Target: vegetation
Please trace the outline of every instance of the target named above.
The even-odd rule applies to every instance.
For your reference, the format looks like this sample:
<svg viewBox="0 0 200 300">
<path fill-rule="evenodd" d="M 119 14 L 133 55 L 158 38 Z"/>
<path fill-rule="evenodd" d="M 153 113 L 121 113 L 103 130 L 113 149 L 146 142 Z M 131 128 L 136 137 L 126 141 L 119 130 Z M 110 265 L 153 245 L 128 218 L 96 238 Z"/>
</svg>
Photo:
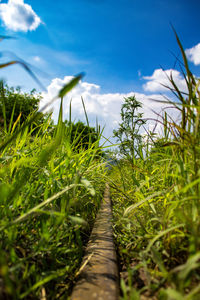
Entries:
<svg viewBox="0 0 200 300">
<path fill-rule="evenodd" d="M 11 88 L 6 85 L 1 81 L 0 84 L 0 125 L 3 129 L 5 133 L 11 132 L 11 127 L 14 123 L 17 124 L 22 124 L 33 112 L 37 111 L 37 121 L 35 120 L 31 125 L 35 128 L 42 124 L 45 120 L 45 118 L 48 118 L 48 114 L 44 114 L 38 111 L 39 107 L 39 103 L 41 99 L 41 95 L 34 93 L 37 91 L 33 90 L 29 93 L 22 93 L 20 87 L 14 89 L 12 86 Z"/>
<path fill-rule="evenodd" d="M 97 142 L 99 137 L 98 138 L 98 134 L 96 131 L 94 127 L 90 127 L 89 125 L 85 125 L 83 122 L 79 121 L 75 123 L 73 122 L 65 121 L 65 125 L 70 128 L 69 129 L 71 133 L 70 136 L 71 137 L 70 142 L 73 143 L 75 148 L 79 151 L 85 150 L 88 149 L 88 148 L 91 143 L 93 144 Z"/>
<path fill-rule="evenodd" d="M 122 121 L 119 125 L 119 126 L 118 130 L 114 130 L 113 134 L 117 139 L 117 141 L 121 143 L 120 144 L 119 148 L 121 153 L 127 157 L 132 163 L 134 160 L 135 156 L 141 156 L 142 154 L 140 151 L 140 146 L 142 137 L 140 131 L 141 127 L 147 122 L 142 118 L 143 114 L 138 112 L 138 109 L 142 107 L 141 103 L 134 97 L 136 96 L 131 96 L 129 97 L 124 99 L 124 104 L 122 105 L 121 112 L 121 117 Z"/>
<path fill-rule="evenodd" d="M 194 77 L 190 71 L 185 53 L 179 40 L 176 36 L 184 61 L 180 63 L 181 69 L 185 68 L 184 78 L 187 92 L 180 91 L 173 79 L 173 77 L 169 75 L 169 89 L 177 99 L 167 101 L 181 113 L 181 123 L 175 123 L 166 112 L 162 119 L 163 127 L 163 136 L 155 138 L 149 133 L 147 137 L 148 143 L 140 140 L 137 148 L 141 153 L 145 151 L 145 156 L 135 155 L 131 164 L 128 156 L 125 152 L 123 158 L 118 160 L 118 165 L 112 168 L 111 179 L 114 218 L 113 224 L 118 251 L 121 264 L 121 279 L 122 299 L 160 299 L 187 300 L 200 298 L 200 238 L 199 234 L 200 226 L 200 120 L 200 93 L 199 88 L 200 80 Z M 123 127 L 125 133 L 129 138 L 129 127 Z"/>
<path fill-rule="evenodd" d="M 51 129 L 51 121 L 50 117 L 43 119 L 36 134 L 32 136 L 32 124 L 39 118 L 37 110 L 28 115 L 25 122 L 18 122 L 19 118 L 8 120 L 6 114 L 6 123 L 10 130 L 6 131 L 2 128 L 0 152 L 0 236 L 1 240 L 0 253 L 0 299 L 47 299 L 66 299 L 80 264 L 84 247 L 89 235 L 101 198 L 104 187 L 104 181 L 105 168 L 101 158 L 96 155 L 99 150 L 100 133 L 96 134 L 96 140 L 90 140 L 86 147 L 81 147 L 81 151 L 77 152 L 76 149 L 80 142 L 82 145 L 81 135 L 77 136 L 75 142 L 71 137 L 72 132 L 69 126 L 65 126 L 62 120 L 62 101 L 61 99 L 59 119 L 53 135 Z M 78 81 L 80 76 L 75 78 L 62 89 L 59 95 L 63 97 Z M 8 89 L 11 98 L 14 91 Z M 29 98 L 25 97 L 28 103 Z"/>
<path fill-rule="evenodd" d="M 166 113 L 162 117 L 163 135 L 159 137 L 148 131 L 145 142 L 141 134 L 141 128 L 146 123 L 141 112 L 141 103 L 134 97 L 126 98 L 121 111 L 122 120 L 114 134 L 120 143 L 119 152 L 116 156 L 114 151 L 103 155 L 99 145 L 102 134 L 97 125 L 97 130 L 90 127 L 84 103 L 83 108 L 86 117 L 87 125 L 81 122 L 73 123 L 71 119 L 71 107 L 68 121 L 63 122 L 63 98 L 78 82 L 83 75 L 78 75 L 68 83 L 50 103 L 60 98 L 60 110 L 57 125 L 52 125 L 51 115 L 44 116 L 43 111 L 47 108 L 48 104 L 38 112 L 39 97 L 33 93 L 23 95 L 20 90 L 1 86 L 0 111 L 0 218 L 0 299 L 67 299 L 77 274 L 85 247 L 99 206 L 106 181 L 110 183 L 113 202 L 113 224 L 115 239 L 120 261 L 122 299 L 198 300 L 200 296 L 200 204 L 200 80 L 194 77 L 190 71 L 185 53 L 179 40 L 176 36 L 183 58 L 180 67 L 185 70 L 184 76 L 187 92 L 180 91 L 173 79 L 169 75 L 169 89 L 177 99 L 167 101 L 181 114 L 181 120 L 178 124 Z M 1 68 L 20 62 L 12 61 L 0 66 Z M 110 159 L 111 168 L 106 168 Z"/>
</svg>

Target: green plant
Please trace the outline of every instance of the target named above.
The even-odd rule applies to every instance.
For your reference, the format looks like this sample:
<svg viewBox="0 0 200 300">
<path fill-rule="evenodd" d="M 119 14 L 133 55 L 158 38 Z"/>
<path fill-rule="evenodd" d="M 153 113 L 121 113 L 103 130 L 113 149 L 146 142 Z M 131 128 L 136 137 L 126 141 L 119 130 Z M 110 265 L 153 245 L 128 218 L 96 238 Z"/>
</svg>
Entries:
<svg viewBox="0 0 200 300">
<path fill-rule="evenodd" d="M 63 124 L 63 103 L 62 98 L 80 79 L 82 75 L 78 75 L 58 93 L 61 98 L 59 118 L 53 134 L 51 130 L 51 119 L 47 118 L 42 121 L 38 132 L 32 137 L 32 124 L 41 117 L 37 110 L 28 115 L 26 120 L 16 127 L 16 120 L 11 130 L 6 132 L 1 136 L 0 153 L 1 168 L 0 173 L 0 234 L 2 243 L 0 249 L 0 274 L 1 278 L 0 293 L 0 298 L 7 299 L 40 299 L 42 295 L 47 295 L 52 299 L 65 299 L 70 292 L 71 286 L 82 257 L 83 247 L 88 238 L 101 199 L 101 195 L 104 185 L 104 177 L 105 169 L 101 158 L 95 155 L 99 150 L 98 142 L 100 135 L 79 153 L 75 149 L 80 146 L 71 139 L 71 131 Z"/>
<path fill-rule="evenodd" d="M 118 129 L 113 131 L 113 134 L 116 139 L 120 142 L 120 147 L 119 145 L 120 151 L 121 153 L 130 159 L 130 161 L 134 162 L 136 156 L 141 156 L 141 151 L 140 147 L 142 139 L 140 132 L 141 127 L 147 122 L 143 119 L 143 114 L 141 113 L 137 113 L 138 109 L 142 107 L 141 103 L 137 100 L 136 100 L 135 96 L 130 96 L 132 97 L 125 98 L 121 110 L 121 116 L 122 122 L 118 124 L 120 125 Z"/>
<path fill-rule="evenodd" d="M 114 220 L 113 225 L 122 267 L 135 276 L 130 285 L 130 276 L 126 276 L 123 282 L 123 300 L 135 292 L 152 299 L 189 299 L 194 300 L 199 299 L 200 293 L 199 283 L 200 265 L 200 240 L 199 236 L 200 220 L 199 202 L 200 196 L 200 175 L 199 171 L 200 153 L 199 118 L 200 101 L 199 80 L 191 73 L 185 53 L 178 37 L 175 32 L 177 41 L 184 61 L 180 63 L 181 70 L 185 69 L 184 77 L 187 91 L 180 91 L 172 75 L 168 77 L 169 81 L 169 89 L 176 98 L 170 99 L 169 103 L 181 114 L 181 122 L 175 122 L 166 112 L 163 118 L 163 137 L 151 136 L 151 143 L 143 157 L 138 156 L 133 167 L 128 155 L 118 162 L 119 167 L 113 167 L 111 178 L 113 205 Z M 134 173 L 135 184 L 131 184 Z"/>
<path fill-rule="evenodd" d="M 83 149 L 88 149 L 90 146 L 90 144 L 93 144 L 98 141 L 99 138 L 97 133 L 94 127 L 90 127 L 90 126 L 84 124 L 83 122 L 79 121 L 75 123 L 67 121 L 65 121 L 65 125 L 70 131 L 71 143 L 73 143 L 75 148 L 77 148 L 78 151 L 81 151 Z"/>
<path fill-rule="evenodd" d="M 5 87 L 2 80 L 0 86 L 0 114 L 1 130 L 3 129 L 5 133 L 10 133 L 16 126 L 20 126 L 31 114 L 37 111 L 37 118 L 36 122 L 32 123 L 32 128 L 35 128 L 35 133 L 38 131 L 39 127 L 45 120 L 45 118 L 49 118 L 51 116 L 48 114 L 44 114 L 38 111 L 39 107 L 39 103 L 41 99 L 40 95 L 35 93 L 35 90 L 33 90 L 29 93 L 22 93 L 21 88 L 14 89 L 13 87 L 9 88 L 6 84 Z"/>
</svg>

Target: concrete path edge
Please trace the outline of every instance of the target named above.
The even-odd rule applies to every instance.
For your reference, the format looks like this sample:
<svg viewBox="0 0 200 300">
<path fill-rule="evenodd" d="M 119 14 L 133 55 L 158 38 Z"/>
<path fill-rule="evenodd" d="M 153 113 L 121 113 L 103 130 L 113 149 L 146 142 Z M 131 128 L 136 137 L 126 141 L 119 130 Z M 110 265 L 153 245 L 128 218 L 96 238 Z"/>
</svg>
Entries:
<svg viewBox="0 0 200 300">
<path fill-rule="evenodd" d="M 78 277 L 71 296 L 70 300 L 115 300 L 119 299 L 119 279 L 116 253 L 113 238 L 113 233 L 111 221 L 112 217 L 111 203 L 110 196 L 109 185 L 106 184 L 103 200 L 92 231 L 89 242 L 86 249 L 81 268 L 80 268 Z"/>
</svg>

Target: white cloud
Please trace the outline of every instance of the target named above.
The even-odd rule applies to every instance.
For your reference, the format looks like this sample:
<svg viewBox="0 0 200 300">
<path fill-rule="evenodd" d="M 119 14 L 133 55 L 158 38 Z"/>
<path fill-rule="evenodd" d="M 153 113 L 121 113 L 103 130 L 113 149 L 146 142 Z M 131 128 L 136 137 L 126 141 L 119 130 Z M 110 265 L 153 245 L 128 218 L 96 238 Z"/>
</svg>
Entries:
<svg viewBox="0 0 200 300">
<path fill-rule="evenodd" d="M 179 71 L 172 69 L 165 70 L 159 69 L 154 70 L 154 71 L 152 76 L 146 76 L 142 78 L 149 81 L 147 83 L 143 85 L 144 90 L 150 92 L 166 92 L 166 90 L 167 90 L 165 86 L 172 88 L 172 84 L 171 86 L 169 79 L 171 75 L 172 77 L 180 91 L 186 92 L 187 90 L 185 80 Z"/>
<path fill-rule="evenodd" d="M 135 95 L 137 100 L 143 103 L 143 109 L 140 111 L 144 113 L 144 118 L 157 119 L 158 116 L 151 111 L 154 110 L 158 114 L 162 113 L 163 108 L 166 108 L 168 105 L 158 102 L 150 100 L 152 99 L 159 100 L 163 100 L 162 96 L 155 94 L 148 96 L 142 93 L 136 93 L 132 92 L 128 93 L 101 93 L 101 89 L 99 85 L 91 83 L 80 81 L 78 85 L 64 98 L 64 118 L 68 120 L 69 110 L 69 103 L 72 98 L 72 119 L 85 121 L 84 111 L 82 106 L 81 97 L 82 96 L 84 100 L 88 116 L 91 123 L 91 126 L 95 126 L 97 116 L 98 121 L 102 128 L 105 124 L 104 134 L 107 138 L 112 136 L 113 129 L 117 128 L 120 121 L 120 114 L 121 106 L 125 97 L 127 97 Z M 43 99 L 41 103 L 41 107 L 58 94 L 63 85 L 70 81 L 74 77 L 70 76 L 65 76 L 64 79 L 57 78 L 53 79 L 49 86 L 47 88 L 47 92 L 42 92 Z M 59 101 L 57 100 L 52 107 L 54 111 L 53 116 L 55 122 L 57 121 L 59 108 Z M 152 119 L 149 123 L 155 123 Z M 176 118 L 176 113 L 174 115 Z"/>
<path fill-rule="evenodd" d="M 42 59 L 38 56 L 34 56 L 33 59 L 35 62 L 40 62 L 41 60 Z"/>
<path fill-rule="evenodd" d="M 25 4 L 23 0 L 8 0 L 8 3 L 6 3 L 0 4 L 0 17 L 2 20 L 6 28 L 18 32 L 16 31 L 21 31 L 25 32 L 34 30 L 40 25 L 41 21 L 41 20 L 33 10 L 31 6 L 29 4 Z"/>
<path fill-rule="evenodd" d="M 186 49 L 185 52 L 189 60 L 195 64 L 195 65 L 199 65 L 200 63 L 200 43 L 195 46 L 189 49 Z"/>
</svg>

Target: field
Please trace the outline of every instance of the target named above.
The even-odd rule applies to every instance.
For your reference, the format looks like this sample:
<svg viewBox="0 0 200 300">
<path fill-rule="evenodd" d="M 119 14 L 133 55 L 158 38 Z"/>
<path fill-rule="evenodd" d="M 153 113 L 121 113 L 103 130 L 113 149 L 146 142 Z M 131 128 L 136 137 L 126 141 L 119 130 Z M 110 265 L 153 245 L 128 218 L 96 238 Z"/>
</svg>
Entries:
<svg viewBox="0 0 200 300">
<path fill-rule="evenodd" d="M 127 100 L 121 115 L 123 120 L 122 125 L 113 135 L 118 138 L 121 156 L 112 149 L 106 154 L 100 145 L 102 136 L 99 126 L 94 130 L 88 131 L 86 135 L 80 125 L 74 129 L 70 114 L 68 123 L 63 122 L 63 98 L 78 82 L 82 75 L 76 77 L 62 89 L 54 101 L 60 101 L 60 111 L 57 125 L 52 125 L 51 116 L 47 116 L 40 122 L 43 111 L 33 111 L 23 123 L 20 115 L 14 120 L 15 105 L 10 119 L 6 121 L 6 106 L 3 100 L 1 106 L 3 117 L 1 132 L 0 157 L 0 233 L 1 237 L 0 260 L 0 299 L 67 299 L 71 291 L 102 197 L 106 182 L 110 184 L 113 204 L 113 226 L 121 276 L 121 299 L 171 299 L 178 300 L 200 299 L 200 238 L 199 234 L 200 224 L 200 115 L 200 103 L 199 80 L 192 75 L 183 49 L 177 36 L 176 36 L 182 55 L 187 92 L 180 91 L 172 77 L 169 77 L 169 88 L 176 99 L 171 104 L 180 112 L 181 120 L 178 124 L 166 113 L 161 117 L 163 129 L 162 137 L 147 131 L 145 142 L 140 133 L 140 126 L 146 126 L 141 114 L 135 114 L 141 105 L 134 97 Z M 87 127 L 89 122 L 83 101 Z M 106 164 L 112 159 L 113 163 L 109 169 Z M 1 92 L 1 99 L 5 98 L 3 86 Z"/>
<path fill-rule="evenodd" d="M 126 153 L 123 158 L 118 161 L 111 173 L 112 183 L 113 211 L 114 215 L 113 224 L 116 242 L 121 264 L 121 287 L 124 299 L 200 299 L 200 286 L 199 282 L 200 276 L 199 262 L 200 256 L 200 241 L 199 232 L 200 226 L 199 209 L 200 190 L 200 103 L 199 80 L 194 77 L 189 69 L 186 57 L 177 35 L 176 37 L 182 53 L 183 62 L 181 66 L 185 71 L 185 81 L 187 92 L 180 91 L 172 77 L 169 77 L 169 88 L 176 98 L 171 104 L 179 111 L 181 118 L 180 123 L 176 123 L 165 113 L 162 118 L 163 130 L 162 136 L 156 138 L 149 132 L 145 142 L 135 136 L 135 149 L 129 148 L 129 153 L 125 147 L 120 148 Z M 127 147 L 127 135 L 131 141 L 130 133 L 125 132 L 126 136 L 125 144 Z M 130 120 L 137 125 L 138 118 Z M 127 121 L 128 112 L 126 110 L 124 120 Z M 131 151 L 135 151 L 136 155 L 130 155 Z M 128 132 L 129 127 L 125 126 Z"/>
<path fill-rule="evenodd" d="M 104 183 L 105 165 L 99 152 L 99 144 L 100 132 L 94 143 L 90 138 L 86 148 L 81 143 L 80 132 L 74 133 L 73 142 L 70 142 L 72 133 L 71 126 L 65 126 L 62 120 L 62 102 L 61 100 L 58 124 L 54 129 L 51 124 L 49 116 L 43 124 L 32 127 L 38 115 L 33 114 L 24 125 L 17 121 L 11 125 L 9 130 L 2 136 L 1 151 L 1 167 L 0 176 L 1 180 L 0 191 L 1 214 L 0 231 L 1 236 L 0 271 L 3 279 L 0 283 L 0 299 L 39 299 L 43 296 L 48 295 L 48 299 L 65 299 L 69 292 L 82 258 L 83 248 L 88 239 L 104 189 Z"/>
</svg>

